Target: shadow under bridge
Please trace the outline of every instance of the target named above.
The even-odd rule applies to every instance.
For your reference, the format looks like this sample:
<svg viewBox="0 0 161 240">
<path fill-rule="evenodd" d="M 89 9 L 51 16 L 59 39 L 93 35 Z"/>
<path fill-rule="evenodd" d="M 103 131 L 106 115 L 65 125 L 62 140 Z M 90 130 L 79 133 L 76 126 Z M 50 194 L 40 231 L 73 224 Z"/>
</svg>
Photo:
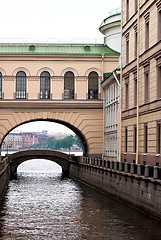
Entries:
<svg viewBox="0 0 161 240">
<path fill-rule="evenodd" d="M 56 163 L 62 167 L 62 172 L 64 176 L 68 176 L 69 175 L 70 163 L 71 161 L 75 161 L 77 157 L 73 156 L 75 155 L 70 155 L 57 151 L 51 150 L 47 150 L 39 149 L 41 150 L 33 149 L 31 150 L 26 150 L 17 152 L 9 156 L 10 160 L 11 178 L 13 178 L 17 176 L 17 169 L 20 164 L 28 160 L 35 159 L 39 159 L 50 160 Z"/>
</svg>

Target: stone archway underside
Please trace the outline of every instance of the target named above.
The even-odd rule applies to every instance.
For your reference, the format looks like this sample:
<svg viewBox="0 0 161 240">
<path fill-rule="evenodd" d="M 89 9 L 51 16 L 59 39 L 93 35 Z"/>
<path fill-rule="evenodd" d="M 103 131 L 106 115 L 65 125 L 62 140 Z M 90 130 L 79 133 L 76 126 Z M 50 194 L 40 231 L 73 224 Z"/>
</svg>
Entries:
<svg viewBox="0 0 161 240">
<path fill-rule="evenodd" d="M 1 144 L 5 137 L 11 130 L 20 125 L 32 121 L 43 120 L 47 121 L 51 121 L 61 123 L 70 128 L 79 136 L 81 140 L 84 145 L 84 154 L 93 157 L 101 157 L 103 150 L 103 118 L 102 101 L 96 101 L 98 102 L 90 101 L 72 102 L 68 101 L 60 102 L 49 101 L 51 102 L 35 101 L 31 102 L 27 101 L 0 101 L 0 140 Z"/>
<path fill-rule="evenodd" d="M 68 176 L 70 167 L 70 161 L 72 161 L 74 160 L 74 156 L 63 153 L 58 151 L 50 150 L 45 150 L 41 149 L 37 150 L 38 149 L 33 149 L 31 150 L 27 150 L 16 152 L 9 156 L 10 160 L 11 172 L 12 177 L 17 174 L 17 169 L 20 164 L 26 161 L 33 159 L 44 159 L 49 160 L 58 164 L 62 167 L 62 171 L 64 175 Z"/>
</svg>

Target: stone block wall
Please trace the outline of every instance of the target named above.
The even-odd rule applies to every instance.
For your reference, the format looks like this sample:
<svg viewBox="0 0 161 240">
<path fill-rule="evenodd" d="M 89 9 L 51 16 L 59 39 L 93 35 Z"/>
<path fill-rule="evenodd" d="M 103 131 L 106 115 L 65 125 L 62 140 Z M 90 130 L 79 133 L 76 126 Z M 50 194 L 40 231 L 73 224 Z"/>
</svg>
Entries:
<svg viewBox="0 0 161 240">
<path fill-rule="evenodd" d="M 10 178 L 10 171 L 9 162 L 8 158 L 4 158 L 0 163 L 0 201 L 1 199 L 2 198 L 7 186 L 8 182 Z"/>
<path fill-rule="evenodd" d="M 96 161 L 91 159 L 83 158 L 76 162 L 71 163 L 70 170 L 70 176 L 74 178 L 84 182 L 118 199 L 123 201 L 140 210 L 146 212 L 146 213 L 159 219 L 161 219 L 161 189 L 160 170 L 157 166 L 152 170 L 150 166 L 144 166 L 138 165 L 137 167 L 133 164 L 127 164 L 114 162 L 110 164 L 107 162 L 105 163 L 98 160 Z M 92 164 L 95 163 L 96 165 Z"/>
</svg>

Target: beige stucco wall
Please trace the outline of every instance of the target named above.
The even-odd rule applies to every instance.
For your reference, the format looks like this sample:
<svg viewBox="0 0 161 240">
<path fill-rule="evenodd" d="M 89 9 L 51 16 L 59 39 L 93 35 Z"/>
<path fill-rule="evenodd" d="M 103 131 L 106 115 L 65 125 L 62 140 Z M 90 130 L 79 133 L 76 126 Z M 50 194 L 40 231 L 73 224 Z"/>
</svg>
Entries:
<svg viewBox="0 0 161 240">
<path fill-rule="evenodd" d="M 97 155 L 101 156 L 103 152 L 103 104 L 102 100 L 98 99 L 90 101 L 87 97 L 88 87 L 88 74 L 92 71 L 97 71 L 99 78 L 99 84 L 98 82 L 99 93 L 101 93 L 101 89 L 99 85 L 102 79 L 102 72 L 112 72 L 118 65 L 118 57 L 112 56 L 104 56 L 104 60 L 102 63 L 102 55 L 92 56 L 85 56 L 77 55 L 73 56 L 61 55 L 57 56 L 51 55 L 39 55 L 35 56 L 29 55 L 14 55 L 6 56 L 0 55 L 0 70 L 2 73 L 3 78 L 2 83 L 2 91 L 4 94 L 4 99 L 0 99 L 0 143 L 8 133 L 17 126 L 33 120 L 47 120 L 59 122 L 70 127 L 81 134 L 84 138 L 88 147 L 88 155 L 91 156 Z M 71 100 L 62 100 L 62 96 L 64 91 L 64 74 L 68 71 L 72 71 L 75 76 L 75 93 L 78 98 Z M 27 89 L 28 99 L 21 100 L 21 99 L 16 100 L 14 96 L 16 88 L 16 75 L 18 71 L 25 71 L 27 78 Z M 50 74 L 51 78 L 50 87 L 51 85 L 51 99 L 41 101 L 38 96 L 40 92 L 40 73 L 47 70 Z"/>
<path fill-rule="evenodd" d="M 61 101 L 47 103 L 39 101 L 40 102 L 28 104 L 29 102 L 24 103 L 20 102 L 5 102 L 5 104 L 1 102 L 0 103 L 1 110 L 0 115 L 0 141 L 2 141 L 5 136 L 13 129 L 17 126 L 30 121 L 37 120 L 56 121 L 68 126 L 69 127 L 71 126 L 82 134 L 86 140 L 88 147 L 88 155 L 102 155 L 103 145 L 102 146 L 103 138 L 103 117 L 102 102 L 98 103 L 90 101 L 88 103 L 88 107 L 85 101 L 82 103 L 75 102 L 74 105 L 69 102 L 62 103 Z"/>
<path fill-rule="evenodd" d="M 28 99 L 38 99 L 38 95 L 40 91 L 40 76 L 41 72 L 45 71 L 49 71 L 51 78 L 51 89 L 52 99 L 62 99 L 62 95 L 64 91 L 64 74 L 68 71 L 73 71 L 75 78 L 75 94 L 77 94 L 77 99 L 86 99 L 86 95 L 88 91 L 88 74 L 92 71 L 97 71 L 99 78 L 99 83 L 102 79 L 102 68 L 104 72 L 110 72 L 118 66 L 118 57 L 105 57 L 102 65 L 102 55 L 99 56 L 93 56 L 89 57 L 81 56 L 73 56 L 75 57 L 67 56 L 56 56 L 11 56 L 9 60 L 7 56 L 0 56 L 0 68 L 6 73 L 3 76 L 2 87 L 2 91 L 4 94 L 4 99 L 13 99 L 15 91 L 16 85 L 16 73 L 19 71 L 24 71 L 27 76 L 27 87 Z M 98 86 L 100 94 L 101 90 L 99 86 Z"/>
<path fill-rule="evenodd" d="M 158 23 L 158 10 L 156 4 L 161 1 L 154 1 L 150 0 L 148 1 L 141 1 L 140 10 L 140 28 L 138 29 L 140 37 L 139 52 L 139 70 L 138 74 L 139 114 L 139 156 L 146 161 L 149 155 L 152 160 L 159 161 L 160 155 L 161 154 L 157 154 L 157 122 L 161 120 L 160 103 L 161 100 L 157 98 L 157 63 L 156 54 L 159 54 L 161 47 L 161 43 L 158 39 L 157 33 Z M 137 23 L 137 13 L 131 9 L 134 9 L 132 5 L 129 6 L 129 20 L 130 21 L 126 22 L 126 18 L 125 3 L 123 5 L 123 17 L 124 21 L 123 26 L 123 34 L 122 36 L 123 46 L 122 50 L 123 62 L 122 95 L 122 154 L 124 154 L 122 160 L 126 159 L 126 155 L 131 154 L 130 157 L 131 160 L 135 160 L 134 145 L 134 127 L 137 123 L 136 115 L 137 111 L 136 106 L 134 106 L 134 73 L 137 68 L 137 61 L 134 55 L 134 27 Z M 145 75 L 144 73 L 146 64 L 149 64 L 149 100 L 146 104 L 144 99 L 145 95 Z M 145 51 L 145 20 L 144 16 L 149 12 L 149 48 Z M 129 90 L 129 106 L 127 110 L 125 107 L 125 84 L 127 75 L 128 76 Z M 148 151 L 145 155 L 145 151 L 144 146 L 145 144 L 144 127 L 146 123 L 148 127 L 148 145 L 147 147 Z M 129 34 L 129 64 L 126 65 L 126 37 L 125 37 L 128 32 Z M 128 130 L 127 153 L 125 153 L 125 126 Z"/>
</svg>

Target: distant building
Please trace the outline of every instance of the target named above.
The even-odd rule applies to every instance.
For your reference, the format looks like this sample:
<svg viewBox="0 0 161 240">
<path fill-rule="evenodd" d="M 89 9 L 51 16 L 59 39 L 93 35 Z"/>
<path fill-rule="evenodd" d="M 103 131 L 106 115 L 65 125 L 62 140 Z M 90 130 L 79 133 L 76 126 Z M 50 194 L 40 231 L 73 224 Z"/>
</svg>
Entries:
<svg viewBox="0 0 161 240">
<path fill-rule="evenodd" d="M 80 149 L 77 144 L 73 144 L 71 148 L 71 150 L 79 150 Z"/>
<path fill-rule="evenodd" d="M 18 150 L 22 148 L 22 133 L 11 133 L 7 135 L 3 142 L 2 146 L 2 150 Z"/>
<path fill-rule="evenodd" d="M 32 133 L 23 133 L 22 136 L 22 149 L 27 149 L 31 146 L 39 143 L 39 139 L 37 135 Z"/>
<path fill-rule="evenodd" d="M 56 132 L 58 133 L 54 133 L 49 136 L 51 136 L 55 137 L 57 140 L 60 139 L 62 139 L 72 134 L 68 133 L 62 132 Z"/>
</svg>

